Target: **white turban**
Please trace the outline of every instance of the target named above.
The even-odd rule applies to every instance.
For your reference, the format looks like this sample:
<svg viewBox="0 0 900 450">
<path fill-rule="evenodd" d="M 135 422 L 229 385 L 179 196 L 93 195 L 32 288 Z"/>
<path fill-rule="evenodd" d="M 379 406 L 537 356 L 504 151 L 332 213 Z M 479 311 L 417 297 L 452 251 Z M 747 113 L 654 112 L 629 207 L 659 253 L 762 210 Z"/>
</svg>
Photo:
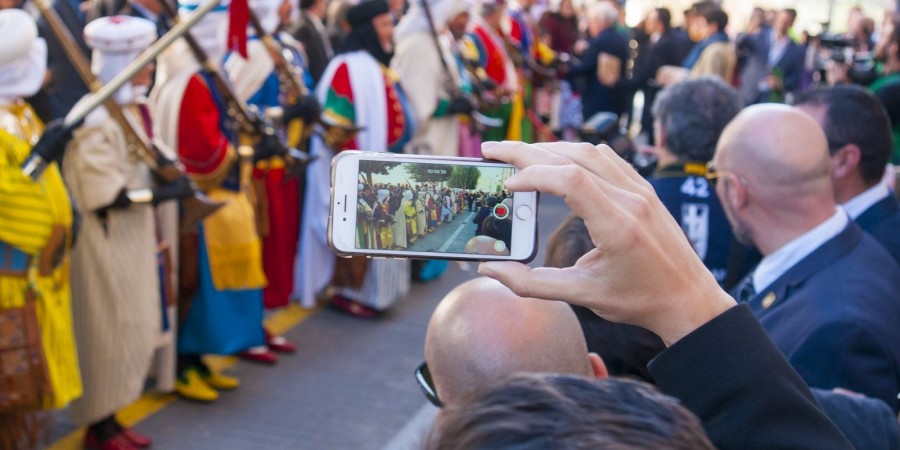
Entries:
<svg viewBox="0 0 900 450">
<path fill-rule="evenodd" d="M 0 11 L 0 36 L 4 36 L 4 43 L 0 48 L 0 101 L 10 103 L 21 98 L 33 95 L 41 88 L 46 72 L 47 48 L 45 40 L 38 38 L 37 28 L 34 19 L 27 13 L 19 9 L 9 9 Z"/>
<path fill-rule="evenodd" d="M 128 16 L 100 17 L 84 27 L 84 35 L 86 44 L 93 49 L 91 64 L 92 71 L 102 83 L 108 83 L 138 57 L 140 53 L 153 44 L 157 37 L 157 29 L 154 23 L 146 19 Z M 114 97 L 117 103 L 124 104 L 133 103 L 137 94 L 128 81 L 116 93 Z"/>
</svg>

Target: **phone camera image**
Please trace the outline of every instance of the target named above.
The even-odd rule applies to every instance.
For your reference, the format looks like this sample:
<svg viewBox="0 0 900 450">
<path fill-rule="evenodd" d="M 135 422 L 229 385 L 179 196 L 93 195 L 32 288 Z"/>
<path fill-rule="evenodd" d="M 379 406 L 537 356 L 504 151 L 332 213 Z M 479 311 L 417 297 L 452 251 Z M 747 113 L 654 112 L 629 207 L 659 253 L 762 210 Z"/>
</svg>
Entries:
<svg viewBox="0 0 900 450">
<path fill-rule="evenodd" d="M 509 256 L 511 251 L 513 197 L 504 187 L 504 181 L 516 171 L 513 167 L 492 165 L 462 165 L 437 163 L 360 160 L 358 173 L 355 248 L 359 250 L 388 250 L 433 253 Z"/>
</svg>

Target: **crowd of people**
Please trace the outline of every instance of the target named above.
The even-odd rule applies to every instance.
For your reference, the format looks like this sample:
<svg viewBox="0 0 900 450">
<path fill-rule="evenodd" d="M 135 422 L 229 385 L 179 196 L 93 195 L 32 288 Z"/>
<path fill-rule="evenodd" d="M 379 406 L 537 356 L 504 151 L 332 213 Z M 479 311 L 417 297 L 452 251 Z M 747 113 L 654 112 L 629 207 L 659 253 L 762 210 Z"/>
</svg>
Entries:
<svg viewBox="0 0 900 450">
<path fill-rule="evenodd" d="M 486 204 L 488 196 L 485 192 L 458 188 L 442 188 L 436 185 L 424 183 L 417 185 L 384 184 L 378 183 L 372 188 L 361 182 L 358 186 L 357 201 L 356 248 L 361 249 L 396 250 L 410 249 L 416 241 L 435 231 L 444 224 L 449 223 L 465 211 L 474 211 Z"/>
<path fill-rule="evenodd" d="M 240 17 L 244 0 L 57 0 L 49 2 L 0 1 L 0 150 L 0 447 L 37 448 L 45 411 L 69 407 L 89 449 L 135 450 L 153 441 L 118 422 L 116 413 L 140 396 L 152 375 L 156 389 L 209 403 L 241 382 L 206 365 L 203 355 L 235 355 L 269 365 L 296 346 L 264 329 L 264 316 L 295 301 L 308 308 L 323 301 L 360 318 L 376 318 L 408 293 L 416 267 L 401 259 L 336 258 L 327 243 L 332 157 L 351 149 L 443 156 L 485 156 L 520 168 L 496 193 L 411 184 L 359 183 L 357 248 L 407 249 L 464 211 L 475 213 L 466 250 L 477 253 L 484 242 L 510 247 L 509 226 L 495 211 L 510 206 L 510 192 L 535 190 L 563 196 L 573 213 L 551 239 L 543 269 L 515 263 L 484 263 L 479 272 L 494 279 L 466 282 L 449 294 L 433 315 L 418 376 L 422 389 L 444 414 L 426 444 L 433 448 L 539 448 L 630 445 L 687 448 L 896 448 L 899 444 L 900 338 L 900 219 L 894 166 L 900 159 L 900 25 L 888 19 L 880 26 L 854 9 L 846 35 L 797 34 L 795 10 L 757 11 L 742 33 L 715 1 L 700 1 L 685 11 L 681 27 L 667 8 L 652 8 L 635 29 L 624 25 L 622 4 L 613 1 L 459 0 L 249 0 L 249 17 Z M 580 141 L 603 115 L 613 115 L 614 130 L 639 130 L 640 149 L 549 141 Z M 166 48 L 152 45 L 173 32 Z"/>
</svg>

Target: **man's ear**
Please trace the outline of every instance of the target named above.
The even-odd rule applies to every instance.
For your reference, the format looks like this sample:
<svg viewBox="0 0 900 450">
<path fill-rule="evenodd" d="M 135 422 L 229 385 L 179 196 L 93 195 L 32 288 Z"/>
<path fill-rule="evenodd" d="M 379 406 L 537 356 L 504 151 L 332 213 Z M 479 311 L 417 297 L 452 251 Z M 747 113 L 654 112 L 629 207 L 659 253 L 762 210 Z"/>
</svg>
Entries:
<svg viewBox="0 0 900 450">
<path fill-rule="evenodd" d="M 720 180 L 720 183 L 725 183 L 725 193 L 731 206 L 736 210 L 740 210 L 747 206 L 750 200 L 747 188 L 739 178 L 735 176 L 728 176 L 727 179 Z"/>
<path fill-rule="evenodd" d="M 609 377 L 608 371 L 602 359 L 598 354 L 592 352 L 588 354 L 588 358 L 593 372 L 594 377 L 598 379 L 605 379 Z"/>
<path fill-rule="evenodd" d="M 833 179 L 842 179 L 853 176 L 858 172 L 859 166 L 861 159 L 861 150 L 854 144 L 847 144 L 839 149 L 831 156 L 832 176 Z"/>
</svg>

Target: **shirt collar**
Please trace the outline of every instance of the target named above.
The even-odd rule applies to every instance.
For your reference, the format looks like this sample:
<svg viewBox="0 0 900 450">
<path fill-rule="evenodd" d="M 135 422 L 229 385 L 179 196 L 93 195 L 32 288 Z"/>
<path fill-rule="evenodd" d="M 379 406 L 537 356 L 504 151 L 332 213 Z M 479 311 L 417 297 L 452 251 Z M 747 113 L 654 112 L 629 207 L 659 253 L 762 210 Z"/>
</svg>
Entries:
<svg viewBox="0 0 900 450">
<path fill-rule="evenodd" d="M 890 195 L 890 191 L 883 183 L 879 182 L 874 186 L 846 202 L 842 206 L 847 212 L 851 219 L 855 220 L 872 206 Z"/>
<path fill-rule="evenodd" d="M 815 250 L 841 232 L 849 222 L 847 214 L 842 208 L 838 207 L 832 216 L 809 231 L 789 242 L 774 252 L 762 258 L 752 277 L 755 292 L 760 293 L 764 289 L 768 287 L 790 269 Z"/>
</svg>

